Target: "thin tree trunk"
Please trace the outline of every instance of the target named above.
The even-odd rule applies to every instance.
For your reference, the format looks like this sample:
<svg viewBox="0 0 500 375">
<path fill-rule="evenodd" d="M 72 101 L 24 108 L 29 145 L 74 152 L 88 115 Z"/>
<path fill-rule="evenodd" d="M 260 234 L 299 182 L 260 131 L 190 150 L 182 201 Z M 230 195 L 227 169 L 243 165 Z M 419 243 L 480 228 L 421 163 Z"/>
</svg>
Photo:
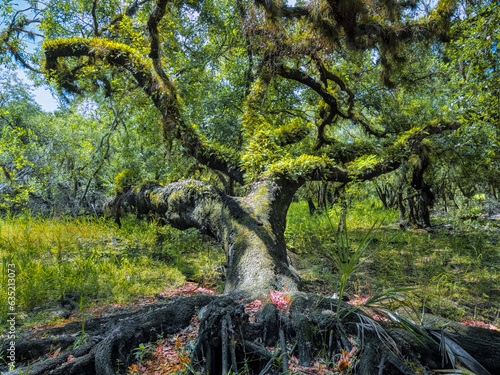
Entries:
<svg viewBox="0 0 500 375">
<path fill-rule="evenodd" d="M 419 205 L 419 217 L 421 222 L 423 226 L 427 228 L 431 227 L 430 218 L 430 208 L 432 207 L 434 200 L 434 195 L 431 190 L 429 185 L 424 182 L 424 186 L 420 191 L 420 195 L 418 199 Z"/>
<path fill-rule="evenodd" d="M 415 212 L 415 206 L 414 197 L 409 197 L 407 198 L 408 206 L 408 221 L 410 225 L 416 225 L 417 223 L 417 216 Z"/>
<path fill-rule="evenodd" d="M 383 205 L 383 208 L 386 209 L 388 208 L 387 198 L 387 194 L 385 193 L 384 189 L 377 185 L 375 186 L 376 192 Z"/>
<path fill-rule="evenodd" d="M 318 207 L 322 212 L 326 212 L 328 209 L 327 195 L 328 189 L 328 182 L 321 182 L 319 189 L 318 200 Z"/>
<path fill-rule="evenodd" d="M 316 212 L 316 208 L 314 204 L 314 203 L 311 198 L 308 198 L 307 200 L 309 211 L 310 216 L 313 216 Z"/>
<path fill-rule="evenodd" d="M 403 195 L 401 191 L 399 191 L 397 195 L 397 201 L 399 216 L 399 222 L 401 226 L 403 224 L 405 220 L 406 210 L 404 204 Z"/>
<path fill-rule="evenodd" d="M 339 195 L 341 203 L 341 209 L 337 231 L 338 233 L 342 233 L 345 230 L 346 226 L 346 221 L 347 211 L 348 209 L 347 202 L 345 194 L 345 186 L 342 186 L 339 190 Z"/>
</svg>

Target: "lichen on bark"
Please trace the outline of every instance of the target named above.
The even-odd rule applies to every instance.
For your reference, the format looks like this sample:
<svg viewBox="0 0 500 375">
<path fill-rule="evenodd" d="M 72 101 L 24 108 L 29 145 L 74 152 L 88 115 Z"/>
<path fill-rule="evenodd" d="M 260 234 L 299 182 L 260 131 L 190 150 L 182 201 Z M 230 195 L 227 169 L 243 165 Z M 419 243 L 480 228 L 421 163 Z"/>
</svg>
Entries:
<svg viewBox="0 0 500 375">
<path fill-rule="evenodd" d="M 298 185 L 282 184 L 270 180 L 258 181 L 252 185 L 248 194 L 242 198 L 229 196 L 214 186 L 193 180 L 186 180 L 164 186 L 154 183 L 148 183 L 136 189 L 131 189 L 115 199 L 110 206 L 118 219 L 124 211 L 134 211 L 141 215 L 152 214 L 159 216 L 175 228 L 182 230 L 193 228 L 216 239 L 224 249 L 227 257 L 227 268 L 225 293 L 253 297 L 267 294 L 271 290 L 298 290 L 300 279 L 288 261 L 284 234 L 286 223 L 286 213 Z"/>
</svg>

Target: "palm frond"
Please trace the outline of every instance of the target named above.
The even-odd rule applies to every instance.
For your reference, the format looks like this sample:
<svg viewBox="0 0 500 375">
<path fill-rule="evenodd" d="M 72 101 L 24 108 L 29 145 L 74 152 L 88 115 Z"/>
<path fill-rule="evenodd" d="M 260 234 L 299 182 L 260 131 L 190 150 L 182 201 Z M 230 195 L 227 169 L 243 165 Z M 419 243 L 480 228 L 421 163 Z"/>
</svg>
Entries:
<svg viewBox="0 0 500 375">
<path fill-rule="evenodd" d="M 390 351 L 399 356 L 401 354 L 397 345 L 393 338 L 389 335 L 382 325 L 372 318 L 363 314 L 355 313 L 359 318 L 360 322 L 356 324 L 362 338 L 364 335 L 364 330 L 366 330 L 374 332 L 382 344 L 387 347 Z"/>
<path fill-rule="evenodd" d="M 373 310 L 379 314 L 385 317 L 390 321 L 395 324 L 409 333 L 417 340 L 423 343 L 422 339 L 433 342 L 438 345 L 438 343 L 427 331 L 426 329 L 419 324 L 394 312 L 384 308 L 374 308 Z"/>
<path fill-rule="evenodd" d="M 364 305 L 368 307 L 377 307 L 385 303 L 390 302 L 399 302 L 399 303 L 403 302 L 404 305 L 408 305 L 405 302 L 407 298 L 403 295 L 416 289 L 413 287 L 400 287 L 396 288 L 389 288 L 382 291 L 373 295 L 367 299 Z"/>
<path fill-rule="evenodd" d="M 440 341 L 440 346 L 443 350 L 443 354 L 446 355 L 449 360 L 454 368 L 460 363 L 465 367 L 471 371 L 476 375 L 492 375 L 487 370 L 464 349 L 453 339 L 452 334 L 443 330 L 436 330 L 431 332 L 431 334 Z"/>
</svg>

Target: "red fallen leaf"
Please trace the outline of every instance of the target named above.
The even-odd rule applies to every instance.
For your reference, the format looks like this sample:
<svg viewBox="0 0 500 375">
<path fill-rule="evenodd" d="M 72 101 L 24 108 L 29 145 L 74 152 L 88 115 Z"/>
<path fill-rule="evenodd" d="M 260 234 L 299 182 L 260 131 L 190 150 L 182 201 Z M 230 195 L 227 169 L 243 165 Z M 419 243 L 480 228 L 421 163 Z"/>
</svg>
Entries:
<svg viewBox="0 0 500 375">
<path fill-rule="evenodd" d="M 476 327 L 493 330 L 500 331 L 500 329 L 497 327 L 490 324 L 479 321 L 476 321 L 468 319 L 463 319 L 459 322 L 463 325 L 474 327 Z"/>
<path fill-rule="evenodd" d="M 278 309 L 284 312 L 289 312 L 289 298 L 287 298 L 284 292 L 280 292 L 275 290 L 271 290 L 269 295 L 272 302 Z"/>
<path fill-rule="evenodd" d="M 262 305 L 262 301 L 258 300 L 254 300 L 246 305 L 245 308 L 245 313 L 249 314 L 258 312 L 261 309 Z"/>
<path fill-rule="evenodd" d="M 67 364 L 71 362 L 76 359 L 73 355 L 69 355 L 66 362 L 62 363 L 65 364 Z"/>
<path fill-rule="evenodd" d="M 46 355 L 50 358 L 56 358 L 59 354 L 61 350 L 62 349 L 58 349 L 53 353 L 55 354 L 48 354 Z"/>
<path fill-rule="evenodd" d="M 354 295 L 355 298 L 348 301 L 347 303 L 353 305 L 357 306 L 366 304 L 366 302 L 369 298 L 369 296 L 364 296 Z"/>
</svg>

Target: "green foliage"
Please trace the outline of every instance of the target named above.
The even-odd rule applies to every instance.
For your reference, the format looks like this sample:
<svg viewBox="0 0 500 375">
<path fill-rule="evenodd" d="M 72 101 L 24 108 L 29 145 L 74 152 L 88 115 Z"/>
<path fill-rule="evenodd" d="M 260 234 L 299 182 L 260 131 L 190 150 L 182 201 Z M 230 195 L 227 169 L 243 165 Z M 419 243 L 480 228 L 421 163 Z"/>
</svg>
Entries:
<svg viewBox="0 0 500 375">
<path fill-rule="evenodd" d="M 375 223 L 357 245 L 353 248 L 349 239 L 347 225 L 344 225 L 343 231 L 337 233 L 335 228 L 330 220 L 329 221 L 335 240 L 335 248 L 326 250 L 325 257 L 334 263 L 335 267 L 340 275 L 340 285 L 338 295 L 337 316 L 339 314 L 345 289 L 348 279 L 353 276 L 361 265 L 373 255 L 373 253 L 366 255 L 368 249 L 372 240 L 372 233 Z M 345 220 L 344 216 L 341 220 Z"/>
<path fill-rule="evenodd" d="M 167 181 L 189 177 L 189 166 L 193 164 L 178 154 L 168 156 L 167 152 L 157 152 L 164 147 L 158 135 L 158 123 L 147 107 L 127 116 L 121 108 L 143 99 L 134 97 L 107 100 L 107 105 L 97 106 L 95 102 L 77 101 L 70 107 L 52 114 L 44 113 L 34 101 L 26 85 L 14 78 L 1 82 L 2 94 L 0 98 L 0 183 L 4 188 L 0 204 L 5 209 L 25 207 L 30 194 L 58 207 L 67 201 L 66 206 L 56 209 L 57 213 L 69 212 L 76 214 L 81 210 L 91 209 L 88 205 L 95 204 L 104 195 L 147 180 L 160 180 Z M 37 207 L 29 206 L 34 211 L 40 213 Z"/>
<path fill-rule="evenodd" d="M 203 282 L 213 282 L 212 278 L 216 277 L 224 254 L 220 248 L 212 248 L 211 244 L 202 241 L 195 233 L 183 234 L 168 227 L 159 228 L 153 223 L 146 223 L 133 220 L 125 220 L 121 229 L 103 220 L 87 220 L 41 219 L 23 215 L 0 219 L 0 257 L 2 264 L 2 278 L 6 277 L 6 265 L 10 263 L 16 264 L 16 301 L 19 312 L 28 313 L 35 307 L 49 308 L 56 303 L 64 304 L 68 299 L 82 302 L 85 307 L 96 301 L 103 302 L 125 303 L 139 297 L 157 294 L 164 290 L 182 285 L 186 277 Z M 0 308 L 3 313 L 7 311 L 7 297 L 5 293 L 0 298 Z"/>
<path fill-rule="evenodd" d="M 365 155 L 352 161 L 348 166 L 349 168 L 353 173 L 355 175 L 360 172 L 370 168 L 374 166 L 378 163 L 380 162 L 380 158 L 374 155 Z"/>
<path fill-rule="evenodd" d="M 349 296 L 377 296 L 379 291 L 403 288 L 411 288 L 405 292 L 405 302 L 412 305 L 414 309 L 458 320 L 464 317 L 483 320 L 498 324 L 498 295 L 496 291 L 500 283 L 498 268 L 500 261 L 500 250 L 495 230 L 488 229 L 474 221 L 461 222 L 453 212 L 440 219 L 440 223 L 433 233 L 421 230 L 399 230 L 397 223 L 397 212 L 392 209 L 381 210 L 380 203 L 370 197 L 360 195 L 359 199 L 352 199 L 348 213 L 349 241 L 353 249 L 362 248 L 363 240 L 377 220 L 385 223 L 371 233 L 372 240 L 364 254 L 374 254 L 365 261 L 350 278 L 343 291 Z M 303 280 L 306 290 L 326 294 L 338 293 L 341 288 L 342 275 L 325 254 L 336 250 L 336 243 L 332 238 L 332 230 L 326 214 L 310 216 L 306 202 L 292 203 L 288 217 L 286 236 L 293 262 Z M 340 211 L 334 207 L 329 214 L 334 225 L 340 220 Z M 418 318 L 412 313 L 413 320 Z M 454 230 L 445 229 L 452 226 Z"/>
<path fill-rule="evenodd" d="M 117 192 L 120 193 L 125 192 L 133 186 L 139 183 L 138 178 L 140 171 L 130 169 L 126 169 L 119 173 L 118 173 L 113 182 L 113 184 Z"/>
<path fill-rule="evenodd" d="M 498 91 L 500 87 L 498 81 L 498 65 L 499 61 L 498 48 L 500 33 L 499 23 L 500 19 L 500 8 L 495 2 L 478 2 L 470 4 L 467 8 L 468 17 L 455 24 L 454 32 L 458 35 L 447 48 L 448 66 L 456 83 L 460 88 L 457 93 L 453 106 L 462 109 L 464 120 L 472 123 L 477 121 L 494 122 L 498 119 L 499 102 Z"/>
<path fill-rule="evenodd" d="M 494 2 L 471 2 L 465 8 L 465 16 L 454 23 L 453 30 L 455 38 L 445 46 L 443 58 L 449 79 L 449 86 L 453 96 L 447 104 L 448 108 L 457 113 L 457 121 L 463 124 L 460 130 L 448 137 L 438 140 L 440 147 L 447 147 L 451 144 L 455 145 L 454 152 L 447 153 L 445 170 L 449 175 L 460 176 L 456 184 L 461 191 L 467 195 L 482 190 L 488 190 L 496 195 L 500 165 L 498 154 L 499 111 L 500 105 L 499 67 L 500 7 Z"/>
<path fill-rule="evenodd" d="M 42 144 L 42 134 L 35 129 L 36 123 L 43 117 L 39 106 L 33 100 L 26 86 L 14 76 L 1 82 L 0 101 L 0 182 L 3 186 L 3 195 L 0 201 L 0 208 L 19 204 L 26 200 L 30 191 L 34 190 L 37 182 L 30 173 L 39 166 L 36 164 L 39 154 L 45 150 Z M 24 189 L 27 180 L 32 182 L 35 186 Z"/>
<path fill-rule="evenodd" d="M 154 349 L 149 347 L 149 345 L 141 343 L 138 347 L 133 350 L 134 358 L 135 356 L 136 361 L 140 361 L 142 362 L 148 354 L 154 353 Z"/>
</svg>

